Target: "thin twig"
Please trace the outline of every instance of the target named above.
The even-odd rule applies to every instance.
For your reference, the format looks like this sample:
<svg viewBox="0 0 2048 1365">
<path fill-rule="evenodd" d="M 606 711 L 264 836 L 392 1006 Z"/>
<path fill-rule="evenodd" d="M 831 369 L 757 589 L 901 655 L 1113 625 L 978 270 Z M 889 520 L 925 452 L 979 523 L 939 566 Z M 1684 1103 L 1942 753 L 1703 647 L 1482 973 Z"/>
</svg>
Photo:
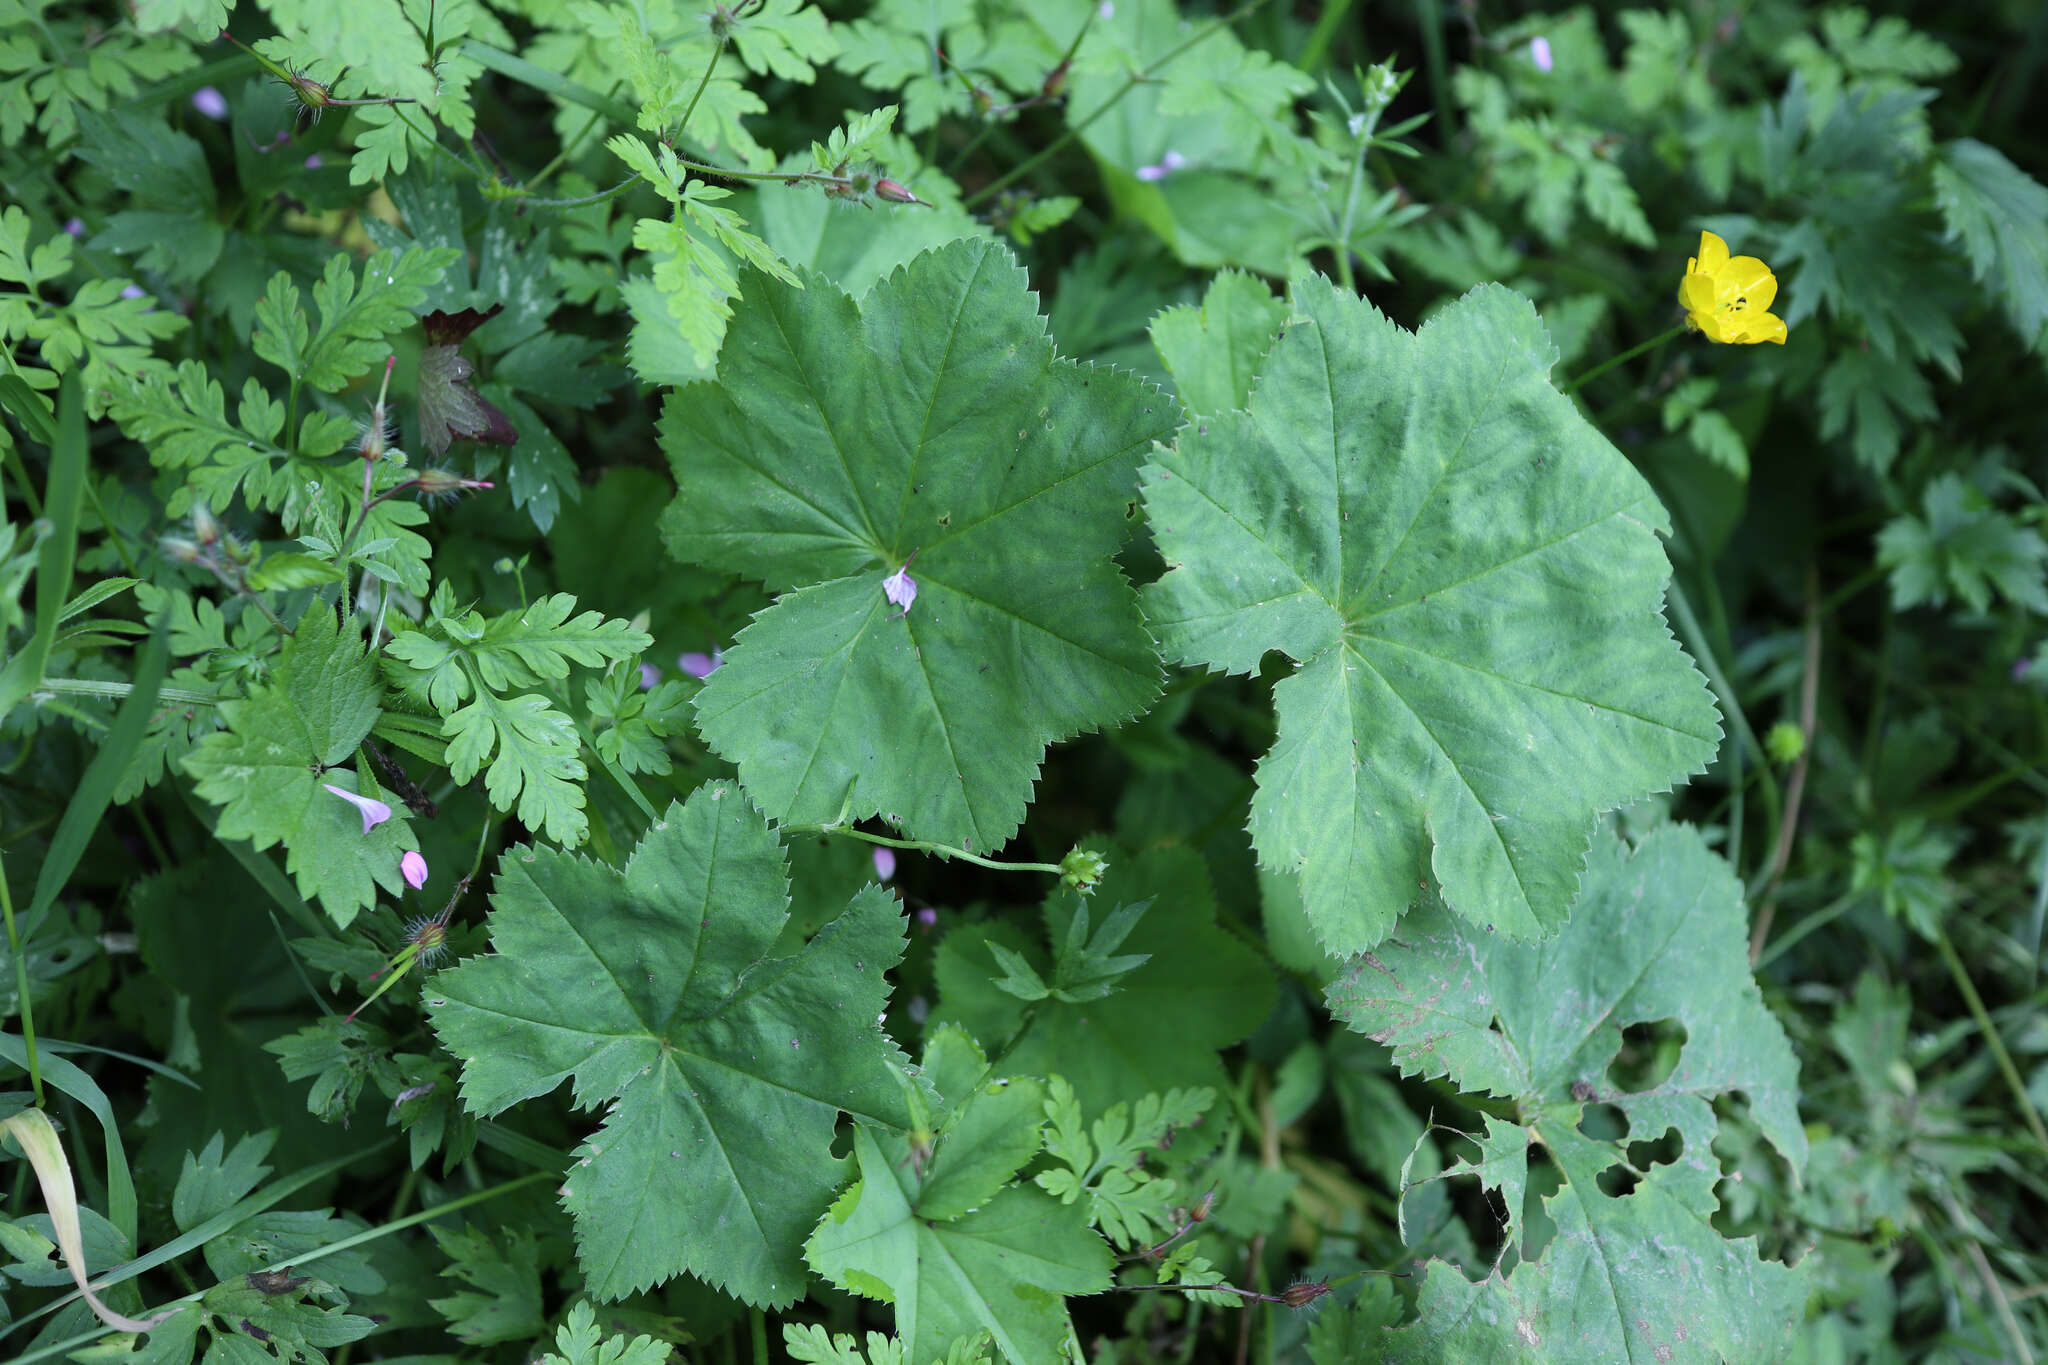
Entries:
<svg viewBox="0 0 2048 1365">
<path fill-rule="evenodd" d="M 970 209 L 1027 175 L 1074 140 L 1094 122 L 1106 114 L 1136 86 L 1149 80 L 1162 68 L 1194 46 L 1264 7 L 1270 0 L 1251 0 L 1237 9 L 1199 28 L 1185 40 L 1130 76 L 1121 87 L 1087 115 L 1069 125 L 1059 138 L 1021 164 L 968 197 L 962 205 Z"/>
<path fill-rule="evenodd" d="M 1817 698 L 1821 656 L 1821 618 L 1817 567 L 1809 563 L 1806 574 L 1806 613 L 1799 718 L 1802 746 L 1787 787 L 1786 797 L 1773 851 L 1765 876 L 1764 891 L 1751 937 L 1749 959 L 1754 970 L 1771 928 L 1777 905 L 1777 890 L 1789 863 L 1816 734 Z"/>
</svg>

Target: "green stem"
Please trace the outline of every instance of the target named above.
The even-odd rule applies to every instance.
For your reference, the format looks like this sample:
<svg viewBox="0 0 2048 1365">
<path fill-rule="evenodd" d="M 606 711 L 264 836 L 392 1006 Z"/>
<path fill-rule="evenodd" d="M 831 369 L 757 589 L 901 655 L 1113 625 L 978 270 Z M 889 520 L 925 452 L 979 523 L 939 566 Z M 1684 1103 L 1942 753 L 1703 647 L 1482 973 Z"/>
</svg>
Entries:
<svg viewBox="0 0 2048 1365">
<path fill-rule="evenodd" d="M 542 184 L 576 152 L 584 141 L 604 121 L 604 115 L 598 111 L 593 111 L 584 126 L 565 141 L 555 156 L 538 171 L 524 182 L 522 189 L 530 190 Z M 616 82 L 606 98 L 615 93 L 619 86 Z"/>
<path fill-rule="evenodd" d="M 877 845 L 933 854 L 943 859 L 959 859 L 998 871 L 1020 871 L 1058 874 L 1064 871 L 1060 864 L 1052 863 L 1008 862 L 986 858 L 956 847 L 921 841 L 899 839 L 870 833 L 849 825 L 831 824 L 812 824 L 808 825 L 784 825 L 782 831 L 789 834 L 812 833 L 844 835 Z"/>
<path fill-rule="evenodd" d="M 1673 328 L 1612 357 L 1582 374 L 1562 390 L 1569 397 L 1586 383 L 1613 368 L 1645 352 L 1660 346 L 1682 334 L 1687 329 L 1683 323 Z"/>
<path fill-rule="evenodd" d="M 1347 188 L 1345 206 L 1333 246 L 1341 282 L 1348 295 L 1357 293 L 1349 244 L 1366 157 L 1372 143 L 1369 136 L 1361 140 L 1354 160 Z"/>
<path fill-rule="evenodd" d="M 1106 114 L 1138 85 L 1147 81 L 1161 69 L 1196 45 L 1264 7 L 1270 0 L 1250 0 L 1235 10 L 1200 27 L 1186 39 L 1128 78 L 1122 86 L 1086 116 L 1070 124 L 1057 139 L 1024 162 L 969 196 L 962 205 L 969 210 L 1032 172 L 1078 137 L 1087 127 Z"/>
<path fill-rule="evenodd" d="M 2048 1154 L 2048 1132 L 2006 1047 L 2003 1039 L 1944 929 L 1936 926 L 1935 943 L 1983 1036 L 1992 1051 L 1998 1067 L 2043 1152 Z"/>
<path fill-rule="evenodd" d="M 1770 771 L 1768 758 L 1740 706 L 1735 692 L 1707 638 L 1678 579 L 1674 576 L 1668 587 L 1667 601 L 1681 638 L 1705 672 L 1727 722 L 1736 731 L 1738 740 L 1753 763 L 1767 809 L 1767 820 L 1774 826 L 1781 817 L 1782 800 L 1776 781 Z"/>
<path fill-rule="evenodd" d="M 116 699 L 124 698 L 134 690 L 132 684 L 107 681 L 81 679 L 43 678 L 33 691 Z M 213 706 L 228 699 L 187 689 L 160 687 L 157 692 L 158 700 L 172 703 Z"/>
<path fill-rule="evenodd" d="M 10 952 L 13 957 L 27 1068 L 36 1105 L 41 1108 L 45 1102 L 42 1085 L 27 973 L 26 957 L 18 934 L 11 894 L 5 874 L 4 860 L 0 860 L 0 911 L 4 911 L 5 925 Z"/>
<path fill-rule="evenodd" d="M 749 1311 L 750 1334 L 755 1365 L 770 1365 L 770 1360 L 765 1315 L 759 1307 L 751 1307 Z"/>
<path fill-rule="evenodd" d="M 1334 3 L 1325 4 L 1295 64 L 1303 71 L 1313 75 L 1325 62 L 1335 36 L 1352 7 L 1351 0 L 1334 0 Z"/>
<path fill-rule="evenodd" d="M 589 195 L 571 198 L 555 199 L 530 196 L 522 194 L 516 197 L 519 203 L 526 206 L 545 208 L 578 208 L 608 202 L 628 192 L 640 183 L 640 178 L 636 173 L 609 189 Z"/>
<path fill-rule="evenodd" d="M 679 141 L 684 136 L 691 118 L 710 80 L 727 41 L 726 35 L 720 34 L 698 84 L 675 130 L 674 140 Z"/>
</svg>

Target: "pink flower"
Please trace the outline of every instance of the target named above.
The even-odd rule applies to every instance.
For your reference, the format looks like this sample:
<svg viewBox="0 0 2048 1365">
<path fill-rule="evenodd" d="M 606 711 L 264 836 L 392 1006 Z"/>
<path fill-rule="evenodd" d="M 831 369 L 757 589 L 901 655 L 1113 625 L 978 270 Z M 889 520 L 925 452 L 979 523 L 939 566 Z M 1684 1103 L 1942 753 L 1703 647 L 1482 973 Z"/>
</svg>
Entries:
<svg viewBox="0 0 2048 1365">
<path fill-rule="evenodd" d="M 659 667 L 653 664 L 643 662 L 639 667 L 639 682 L 642 690 L 650 690 L 659 684 L 662 678 L 662 673 Z"/>
<path fill-rule="evenodd" d="M 229 110 L 228 104 L 221 92 L 211 86 L 205 86 L 194 92 L 191 98 L 193 107 L 208 118 L 218 121 L 227 117 Z"/>
<path fill-rule="evenodd" d="M 411 888 L 417 890 L 423 887 L 429 876 L 428 863 L 418 851 L 408 851 L 402 855 L 400 863 L 401 875 Z"/>
<path fill-rule="evenodd" d="M 916 921 L 922 929 L 928 931 L 936 926 L 938 918 L 937 910 L 929 905 L 918 910 L 916 914 Z"/>
<path fill-rule="evenodd" d="M 905 566 L 884 580 L 882 585 L 885 596 L 888 601 L 901 607 L 903 614 L 907 614 L 915 600 L 918 590 L 915 580 L 908 574 L 906 561 Z"/>
<path fill-rule="evenodd" d="M 1541 72 L 1548 73 L 1553 70 L 1553 54 L 1546 37 L 1539 36 L 1531 40 L 1529 51 L 1532 62 Z"/>
<path fill-rule="evenodd" d="M 304 163 L 305 168 L 309 170 L 315 170 L 320 169 L 323 164 L 323 159 L 317 154 L 313 154 L 306 157 Z"/>
<path fill-rule="evenodd" d="M 69 235 L 75 238 L 82 238 L 86 230 L 86 226 L 82 219 L 77 217 L 71 217 L 64 225 L 64 231 Z"/>
<path fill-rule="evenodd" d="M 678 667 L 688 676 L 701 680 L 706 678 L 723 663 L 722 650 L 715 649 L 709 655 L 699 652 L 685 652 L 678 657 Z"/>
<path fill-rule="evenodd" d="M 1141 167 L 1135 172 L 1140 181 L 1155 182 L 1162 180 L 1187 164 L 1186 158 L 1176 150 L 1168 149 L 1162 156 L 1158 163 Z"/>
<path fill-rule="evenodd" d="M 348 789 L 331 784 L 322 784 L 325 790 L 347 801 L 358 808 L 363 820 L 363 832 L 366 836 L 374 827 L 391 818 L 392 811 L 389 805 L 380 800 L 360 795 Z"/>
<path fill-rule="evenodd" d="M 877 879 L 885 883 L 890 880 L 896 869 L 896 857 L 893 850 L 885 846 L 876 846 L 871 855 Z"/>
</svg>

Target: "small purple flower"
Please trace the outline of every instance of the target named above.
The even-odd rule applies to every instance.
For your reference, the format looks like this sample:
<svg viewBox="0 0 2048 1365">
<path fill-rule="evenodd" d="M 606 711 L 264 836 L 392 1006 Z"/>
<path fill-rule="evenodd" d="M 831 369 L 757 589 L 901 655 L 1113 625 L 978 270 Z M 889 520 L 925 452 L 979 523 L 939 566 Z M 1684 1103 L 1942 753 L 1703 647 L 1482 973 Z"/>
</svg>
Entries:
<svg viewBox="0 0 2048 1365">
<path fill-rule="evenodd" d="M 323 164 L 321 156 L 316 153 L 306 157 L 304 163 L 305 169 L 312 170 L 320 169 Z"/>
<path fill-rule="evenodd" d="M 82 238 L 87 227 L 81 218 L 73 217 L 66 221 L 64 225 L 64 231 L 73 238 Z"/>
<path fill-rule="evenodd" d="M 2017 682 L 2023 681 L 2031 671 L 2032 659 L 2025 657 L 2021 657 L 2014 660 L 2011 666 L 2010 674 L 2012 681 Z"/>
<path fill-rule="evenodd" d="M 885 846 L 876 846 L 871 854 L 875 872 L 879 881 L 886 882 L 891 879 L 896 869 L 896 856 L 893 850 Z"/>
<path fill-rule="evenodd" d="M 916 911 L 916 919 L 921 928 L 928 931 L 937 925 L 938 913 L 934 907 L 926 906 Z"/>
<path fill-rule="evenodd" d="M 698 652 L 686 652 L 678 656 L 678 667 L 690 677 L 701 680 L 706 678 L 723 664 L 722 650 L 715 649 L 709 654 Z"/>
<path fill-rule="evenodd" d="M 905 566 L 884 580 L 882 586 L 886 598 L 890 603 L 900 606 L 903 614 L 907 614 L 915 600 L 918 590 L 915 580 L 909 575 L 907 560 Z"/>
<path fill-rule="evenodd" d="M 363 818 L 363 832 L 366 836 L 375 826 L 391 818 L 392 811 L 389 805 L 380 800 L 360 795 L 348 789 L 331 784 L 322 784 L 325 790 L 357 807 Z"/>
<path fill-rule="evenodd" d="M 1532 63 L 1542 72 L 1549 73 L 1553 70 L 1554 62 L 1550 45 L 1545 37 L 1539 35 L 1530 42 L 1529 53 Z"/>
<path fill-rule="evenodd" d="M 147 291 L 132 283 L 123 287 L 119 296 L 126 299 L 139 299 L 148 297 Z"/>
<path fill-rule="evenodd" d="M 639 682 L 642 690 L 651 690 L 662 681 L 662 670 L 656 665 L 644 662 L 639 665 Z"/>
<path fill-rule="evenodd" d="M 412 889 L 417 890 L 423 887 L 428 878 L 429 871 L 427 862 L 419 851 L 408 851 L 401 857 L 400 868 L 402 877 Z"/>
<path fill-rule="evenodd" d="M 218 121 L 228 117 L 229 108 L 225 97 L 213 86 L 205 86 L 194 92 L 191 98 L 192 106 L 208 118 Z"/>
<path fill-rule="evenodd" d="M 1186 158 L 1176 150 L 1168 149 L 1162 156 L 1158 163 L 1137 168 L 1136 175 L 1141 181 L 1156 182 L 1181 169 L 1187 164 Z"/>
</svg>

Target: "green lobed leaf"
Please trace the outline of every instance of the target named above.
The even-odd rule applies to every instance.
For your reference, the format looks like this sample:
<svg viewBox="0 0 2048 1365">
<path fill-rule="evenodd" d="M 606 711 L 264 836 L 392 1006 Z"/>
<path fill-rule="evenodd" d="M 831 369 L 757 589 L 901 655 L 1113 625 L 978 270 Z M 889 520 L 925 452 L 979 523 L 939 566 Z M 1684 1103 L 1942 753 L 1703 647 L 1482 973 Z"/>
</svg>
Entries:
<svg viewBox="0 0 2048 1365">
<path fill-rule="evenodd" d="M 1474 290 L 1412 334 L 1318 278 L 1296 287 L 1296 321 L 1268 357 L 1246 412 L 1211 417 L 1145 469 L 1145 508 L 1170 572 L 1145 592 L 1146 611 L 1169 653 L 1187 663 L 1249 674 L 1275 648 L 1300 666 L 1274 689 L 1280 735 L 1259 765 L 1250 827 L 1262 864 L 1299 874 L 1308 916 L 1323 946 L 1341 955 L 1378 943 L 1426 883 L 1473 921 L 1522 939 L 1556 930 L 1571 903 L 1594 814 L 1677 782 L 1713 757 L 1720 725 L 1703 680 L 1671 637 L 1659 610 L 1670 567 L 1657 537 L 1669 524 L 1651 488 L 1547 379 L 1554 354 L 1531 305 L 1497 285 Z"/>
<path fill-rule="evenodd" d="M 1932 186 L 1951 240 L 1961 242 L 1975 278 L 1992 292 L 2024 343 L 2037 345 L 2048 322 L 2048 191 L 1997 150 L 1965 137 L 1944 146 L 1932 166 Z"/>
<path fill-rule="evenodd" d="M 975 1210 L 942 1216 L 927 1209 L 919 1173 L 907 1143 L 859 1124 L 854 1132 L 854 1153 L 860 1176 L 819 1223 L 805 1250 L 811 1267 L 840 1288 L 894 1305 L 897 1332 L 909 1360 L 932 1361 L 971 1333 L 988 1332 L 1001 1358 L 1016 1365 L 1035 1365 L 1067 1359 L 1073 1337 L 1063 1296 L 1098 1292 L 1110 1285 L 1111 1254 L 1105 1242 L 1088 1227 L 1082 1206 L 1063 1206 L 1031 1185 L 1007 1186 Z"/>
<path fill-rule="evenodd" d="M 1474 1284 L 1449 1265 L 1433 1265 L 1423 1286 L 1420 1319 L 1389 1346 L 1389 1361 L 1512 1358 L 1582 1362 L 1675 1359 L 1776 1360 L 1804 1304 L 1806 1273 L 1758 1258 L 1752 1240 L 1725 1241 L 1709 1221 L 1718 1207 L 1715 1100 L 1739 1089 L 1751 1118 L 1799 1178 L 1809 1149 L 1797 1112 L 1797 1066 L 1784 1032 L 1761 999 L 1746 963 L 1747 917 L 1734 873 L 1690 826 L 1666 825 L 1633 849 L 1607 833 L 1595 840 L 1582 896 L 1562 933 L 1538 955 L 1430 904 L 1404 920 L 1394 937 L 1359 958 L 1328 993 L 1333 1014 L 1390 1048 L 1401 1071 L 1512 1100 L 1515 1119 L 1490 1118 L 1479 1162 L 1460 1162 L 1449 1174 L 1476 1174 L 1507 1203 L 1510 1240 L 1519 1240 L 1529 1148 L 1540 1143 L 1564 1179 L 1544 1206 L 1558 1231 L 1535 1259 Z M 1674 1020 L 1686 1037 L 1669 1075 L 1637 1092 L 1617 1088 L 1609 1073 L 1627 1025 Z M 1615 1143 L 1595 1140 L 1579 1127 L 1589 1103 L 1619 1110 L 1628 1129 Z M 1626 1146 L 1677 1134 L 1676 1158 L 1637 1170 Z M 1601 1175 L 1624 1168 L 1639 1183 L 1623 1196 L 1603 1191 Z"/>
<path fill-rule="evenodd" d="M 293 379 L 325 392 L 336 392 L 390 354 L 382 338 L 415 325 L 414 311 L 460 253 L 451 248 L 417 248 L 401 252 L 379 251 L 363 262 L 359 281 L 348 254 L 333 255 L 312 292 L 319 324 L 310 327 L 297 288 L 282 271 L 273 277 L 256 309 L 258 325 L 251 342 L 257 354 L 284 369 Z"/>
<path fill-rule="evenodd" d="M 888 997 L 884 975 L 904 951 L 904 918 L 894 898 L 872 886 L 791 958 L 765 959 L 788 910 L 784 850 L 759 813 L 727 782 L 700 789 L 650 830 L 623 871 L 543 848 L 516 850 L 501 861 L 490 924 L 495 952 L 433 976 L 426 987 L 430 1016 L 442 1043 L 463 1062 L 462 1091 L 469 1108 L 487 1117 L 571 1081 L 578 1106 L 606 1108 L 606 1123 L 579 1150 L 563 1187 L 590 1293 L 612 1300 L 688 1272 L 754 1304 L 787 1305 L 805 1292 L 800 1243 L 842 1175 L 830 1148 L 838 1112 L 897 1128 L 909 1124 L 896 1049 L 874 1023 Z"/>
<path fill-rule="evenodd" d="M 595 1313 L 587 1302 L 577 1301 L 555 1334 L 555 1351 L 541 1355 L 537 1365 L 666 1365 L 674 1353 L 669 1344 L 646 1335 L 629 1338 L 622 1334 L 607 1336 L 597 1324 Z"/>
<path fill-rule="evenodd" d="M 316 604 L 304 614 L 284 648 L 269 685 L 254 689 L 245 700 L 223 702 L 219 708 L 226 730 L 205 735 L 181 762 L 202 797 L 221 807 L 217 831 L 221 838 L 248 840 L 259 851 L 282 841 L 301 896 L 316 897 L 342 927 L 375 901 L 378 887 L 397 895 L 403 886 L 398 866 L 403 853 L 419 846 L 399 805 L 391 817 L 366 832 L 357 808 L 324 789 L 328 784 L 382 799 L 389 797 L 348 766 L 380 714 L 381 686 L 360 638 L 341 630 L 333 608 Z"/>
<path fill-rule="evenodd" d="M 1020 268 L 1000 245 L 967 239 L 925 254 L 875 287 L 861 304 L 814 276 L 801 291 L 753 274 L 728 329 L 716 382 L 679 389 L 666 404 L 661 433 L 682 493 L 663 516 L 664 539 L 678 558 L 760 579 L 783 595 L 742 633 L 698 699 L 699 727 L 714 749 L 735 762 L 751 795 L 779 820 L 826 822 L 881 813 L 911 836 L 985 851 L 1004 843 L 1018 825 L 1047 742 L 1131 717 L 1158 692 L 1158 667 L 1131 590 L 1114 562 L 1137 459 L 1176 424 L 1174 404 L 1134 378 L 1057 358 Z M 919 595 L 906 613 L 884 596 L 883 581 L 908 566 Z"/>
<path fill-rule="evenodd" d="M 1255 377 L 1287 317 L 1288 307 L 1259 277 L 1238 271 L 1224 271 L 1213 279 L 1200 306 L 1178 305 L 1159 314 L 1150 325 L 1151 341 L 1175 382 L 1181 401 L 1193 413 L 1205 415 L 1246 407 Z"/>
<path fill-rule="evenodd" d="M 531 1229 L 514 1226 L 500 1228 L 495 1236 L 466 1224 L 457 1229 L 430 1227 L 436 1242 L 451 1262 L 442 1274 L 469 1287 L 430 1302 L 449 1322 L 449 1330 L 458 1340 L 472 1346 L 531 1341 L 542 1334 L 547 1320 L 543 1314 L 538 1242 Z"/>
<path fill-rule="evenodd" d="M 941 998 L 931 1017 L 963 1024 L 976 1038 L 1015 1040 L 1002 1055 L 1003 1075 L 1064 1075 L 1091 1113 L 1121 1101 L 1182 1087 L 1223 1088 L 1229 1083 L 1216 1053 L 1250 1035 L 1272 1007 L 1275 988 L 1271 972 L 1253 952 L 1216 924 L 1215 896 L 1199 856 L 1186 848 L 1166 848 L 1115 861 L 1090 900 L 1101 907 L 1152 895 L 1154 903 L 1121 946 L 1132 955 L 1146 955 L 1144 963 L 1117 979 L 1108 996 L 1078 1003 L 1047 998 L 1030 1007 L 1030 1026 L 1018 1035 L 1028 1006 L 996 984 L 1003 974 L 993 949 L 1018 953 L 1043 977 L 1051 976 L 1051 954 L 1006 920 L 965 925 L 942 940 L 933 966 Z M 1050 938 L 1070 924 L 1077 893 L 1062 888 L 1048 898 L 1044 912 Z"/>
</svg>

